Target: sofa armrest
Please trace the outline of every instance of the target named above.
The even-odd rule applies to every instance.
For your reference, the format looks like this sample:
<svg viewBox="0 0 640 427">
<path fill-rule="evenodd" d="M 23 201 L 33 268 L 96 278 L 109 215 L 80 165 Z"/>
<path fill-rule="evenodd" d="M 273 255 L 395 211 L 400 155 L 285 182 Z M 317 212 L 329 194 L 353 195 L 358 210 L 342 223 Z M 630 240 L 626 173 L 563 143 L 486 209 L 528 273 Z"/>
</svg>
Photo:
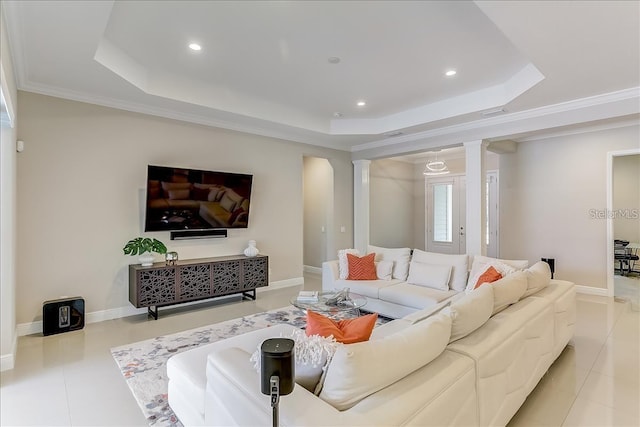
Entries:
<svg viewBox="0 0 640 427">
<path fill-rule="evenodd" d="M 228 348 L 210 354 L 207 363 L 207 386 L 205 402 L 205 424 L 210 426 L 235 424 L 251 426 L 262 425 L 270 425 L 272 414 L 269 397 L 260 392 L 260 376 L 249 360 L 250 354 L 238 348 Z M 346 420 L 346 415 L 297 384 L 292 393 L 280 399 L 280 424 L 290 426 L 302 426 L 353 425 Z"/>
<path fill-rule="evenodd" d="M 322 263 L 322 291 L 334 291 L 337 287 L 335 283 L 339 278 L 339 266 L 337 260 L 333 260 L 331 261 L 327 261 Z"/>
</svg>

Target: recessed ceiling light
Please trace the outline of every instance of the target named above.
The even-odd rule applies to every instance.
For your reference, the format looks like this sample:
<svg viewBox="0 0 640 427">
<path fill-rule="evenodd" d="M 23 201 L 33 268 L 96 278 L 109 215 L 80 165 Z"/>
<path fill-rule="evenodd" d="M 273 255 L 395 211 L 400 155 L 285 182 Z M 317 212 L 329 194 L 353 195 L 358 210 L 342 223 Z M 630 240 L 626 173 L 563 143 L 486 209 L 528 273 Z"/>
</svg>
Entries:
<svg viewBox="0 0 640 427">
<path fill-rule="evenodd" d="M 362 107 L 366 105 L 366 102 L 364 101 L 358 101 L 357 104 L 357 106 Z"/>
<path fill-rule="evenodd" d="M 189 43 L 189 48 L 192 50 L 196 51 L 200 51 L 202 48 L 199 44 L 195 43 L 191 43 L 190 45 Z"/>
<path fill-rule="evenodd" d="M 340 63 L 341 59 L 338 57 L 329 57 L 328 60 L 328 62 L 332 64 L 336 64 Z"/>
<path fill-rule="evenodd" d="M 457 71 L 455 70 L 449 70 L 445 72 L 445 74 L 448 78 L 449 77 L 453 76 L 457 74 Z"/>
</svg>

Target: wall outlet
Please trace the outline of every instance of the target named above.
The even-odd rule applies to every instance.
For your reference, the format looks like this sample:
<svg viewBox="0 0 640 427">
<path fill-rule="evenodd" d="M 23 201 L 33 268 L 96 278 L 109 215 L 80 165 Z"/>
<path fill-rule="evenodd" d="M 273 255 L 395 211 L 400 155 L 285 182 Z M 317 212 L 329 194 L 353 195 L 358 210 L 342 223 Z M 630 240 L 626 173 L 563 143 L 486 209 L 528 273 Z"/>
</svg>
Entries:
<svg viewBox="0 0 640 427">
<path fill-rule="evenodd" d="M 345 226 L 341 226 L 340 228 L 340 232 L 343 233 L 347 232 L 346 231 L 346 227 Z"/>
</svg>

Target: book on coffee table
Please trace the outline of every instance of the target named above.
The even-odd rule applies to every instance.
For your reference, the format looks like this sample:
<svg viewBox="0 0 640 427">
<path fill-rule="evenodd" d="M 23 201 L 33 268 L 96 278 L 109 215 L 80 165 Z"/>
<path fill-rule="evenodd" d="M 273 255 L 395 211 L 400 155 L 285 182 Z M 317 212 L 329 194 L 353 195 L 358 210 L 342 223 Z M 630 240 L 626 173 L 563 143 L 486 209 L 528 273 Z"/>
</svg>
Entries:
<svg viewBox="0 0 640 427">
<path fill-rule="evenodd" d="M 318 302 L 319 298 L 319 292 L 317 291 L 300 291 L 297 298 L 297 301 L 302 302 Z"/>
</svg>

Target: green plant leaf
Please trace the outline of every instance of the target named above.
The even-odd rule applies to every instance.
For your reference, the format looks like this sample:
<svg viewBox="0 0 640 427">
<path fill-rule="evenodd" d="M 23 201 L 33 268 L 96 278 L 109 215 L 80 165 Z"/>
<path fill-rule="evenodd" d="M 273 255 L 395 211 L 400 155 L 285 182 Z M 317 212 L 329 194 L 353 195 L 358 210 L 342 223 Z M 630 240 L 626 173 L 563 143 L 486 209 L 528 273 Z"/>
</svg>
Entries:
<svg viewBox="0 0 640 427">
<path fill-rule="evenodd" d="M 138 237 L 128 241 L 123 249 L 124 254 L 133 256 L 137 255 L 141 255 L 146 252 L 154 252 L 162 254 L 166 254 L 167 250 L 166 246 L 159 240 L 146 237 Z"/>
</svg>

